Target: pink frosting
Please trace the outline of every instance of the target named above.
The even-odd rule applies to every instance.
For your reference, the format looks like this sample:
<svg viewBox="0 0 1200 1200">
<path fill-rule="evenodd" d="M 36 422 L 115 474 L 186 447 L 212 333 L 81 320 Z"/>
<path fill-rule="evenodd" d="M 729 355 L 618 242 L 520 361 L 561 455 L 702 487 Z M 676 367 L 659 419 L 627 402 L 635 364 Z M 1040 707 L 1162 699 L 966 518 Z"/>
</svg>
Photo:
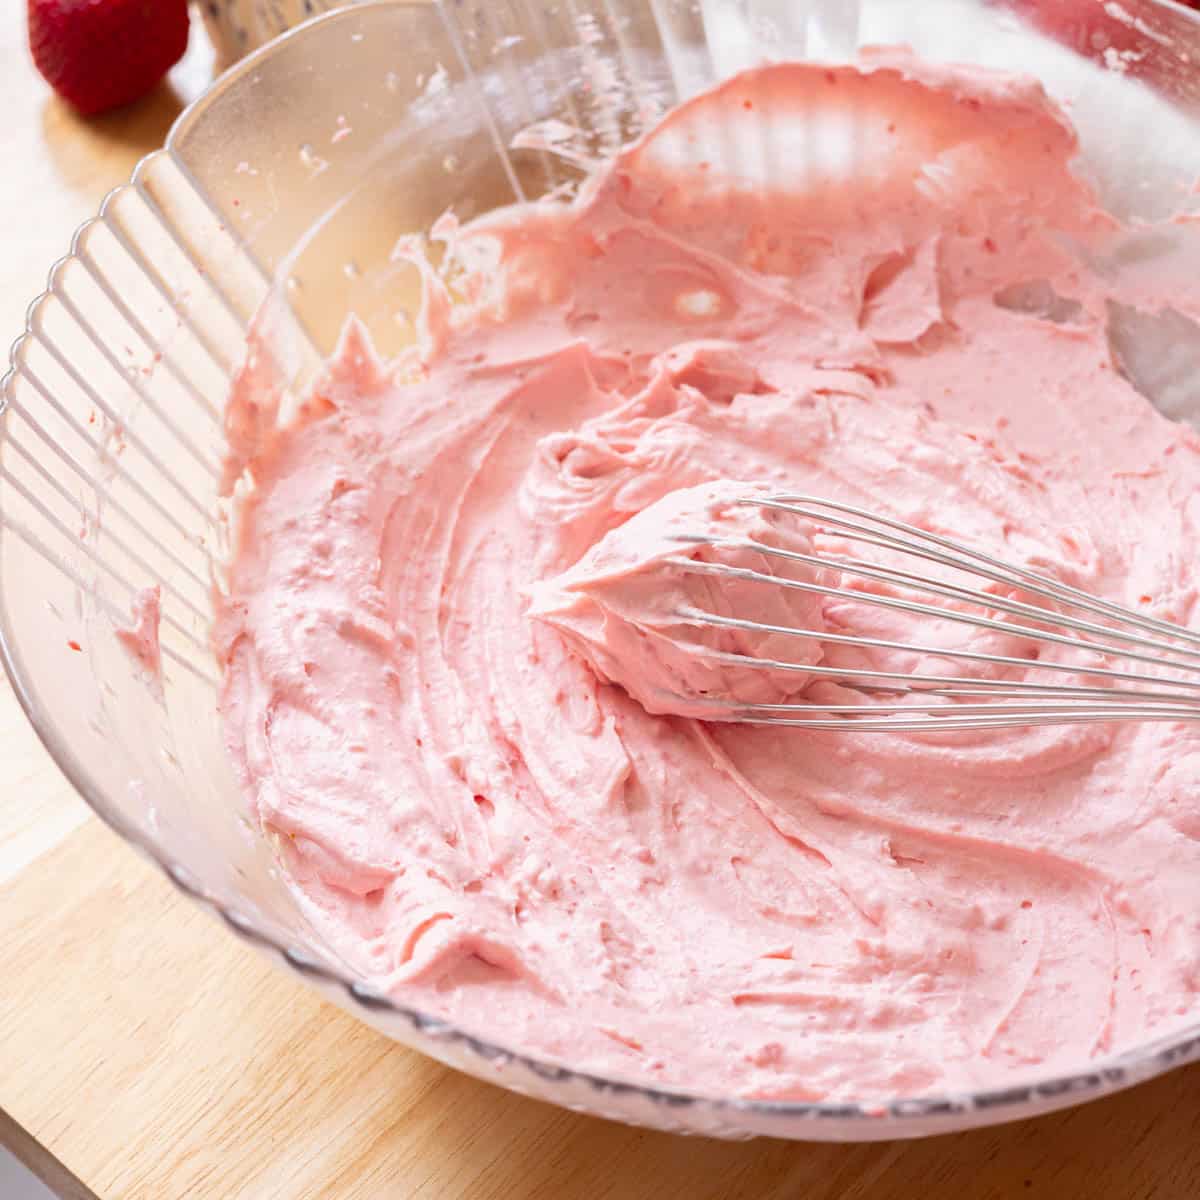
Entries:
<svg viewBox="0 0 1200 1200">
<path fill-rule="evenodd" d="M 606 534 L 570 569 L 531 588 L 529 614 L 557 628 L 603 680 L 618 683 L 650 712 L 702 717 L 712 712 L 710 702 L 763 704 L 785 702 L 810 682 L 810 672 L 742 666 L 717 656 L 731 655 L 804 666 L 821 662 L 822 594 L 733 576 L 703 573 L 703 564 L 809 584 L 836 586 L 838 572 L 755 550 L 755 544 L 812 557 L 815 549 L 802 519 L 784 511 L 745 505 L 744 500 L 770 496 L 762 485 L 721 481 L 672 491 Z M 810 631 L 810 638 L 707 624 L 697 614 L 706 614 Z M 680 538 L 712 539 L 697 544 Z"/>
<path fill-rule="evenodd" d="M 313 924 L 351 967 L 403 999 L 501 1043 L 598 1072 L 710 1093 L 782 1098 L 867 1098 L 1003 1084 L 1031 1072 L 1075 1067 L 1196 1018 L 1200 988 L 1200 728 L 1174 723 L 1048 727 L 932 736 L 845 734 L 713 724 L 645 711 L 691 671 L 668 609 L 692 589 L 664 565 L 662 512 L 726 520 L 716 480 L 747 480 L 855 503 L 961 539 L 1156 615 L 1196 625 L 1200 438 L 1160 416 L 1123 376 L 1106 337 L 1111 282 L 1089 267 L 1091 249 L 1116 229 L 1071 170 L 1074 133 L 1035 82 L 874 54 L 857 67 L 782 65 L 753 70 L 684 105 L 589 184 L 578 202 L 512 209 L 446 232 L 467 302 L 456 305 L 428 270 L 420 347 L 384 367 L 352 324 L 314 394 L 282 428 L 269 370 L 251 362 L 230 402 L 231 478 L 245 470 L 237 549 L 214 638 L 226 668 L 222 707 L 233 765 Z M 805 603 L 804 621 L 913 641 L 913 620 L 840 597 Z M 1019 636 L 930 621 L 920 630 L 942 648 L 1023 648 Z M 919 657 L 878 650 L 877 665 L 918 670 Z M 853 666 L 850 650 L 825 648 L 823 662 Z"/>
<path fill-rule="evenodd" d="M 136 591 L 131 606 L 131 618 L 128 626 L 116 628 L 114 632 L 117 639 L 141 666 L 148 671 L 153 681 L 161 682 L 161 655 L 159 630 L 161 615 L 161 588 L 157 585 Z"/>
</svg>

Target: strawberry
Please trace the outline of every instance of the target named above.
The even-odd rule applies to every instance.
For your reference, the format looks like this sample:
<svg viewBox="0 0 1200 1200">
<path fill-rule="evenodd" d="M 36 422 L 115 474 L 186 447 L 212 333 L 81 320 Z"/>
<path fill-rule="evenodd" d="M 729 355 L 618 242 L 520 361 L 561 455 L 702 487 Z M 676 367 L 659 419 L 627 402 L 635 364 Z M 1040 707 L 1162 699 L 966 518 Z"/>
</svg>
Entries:
<svg viewBox="0 0 1200 1200">
<path fill-rule="evenodd" d="M 29 43 L 35 66 L 55 91 L 83 115 L 98 113 L 136 100 L 152 89 L 182 56 L 187 46 L 189 22 L 187 0 L 27 0 Z"/>
</svg>

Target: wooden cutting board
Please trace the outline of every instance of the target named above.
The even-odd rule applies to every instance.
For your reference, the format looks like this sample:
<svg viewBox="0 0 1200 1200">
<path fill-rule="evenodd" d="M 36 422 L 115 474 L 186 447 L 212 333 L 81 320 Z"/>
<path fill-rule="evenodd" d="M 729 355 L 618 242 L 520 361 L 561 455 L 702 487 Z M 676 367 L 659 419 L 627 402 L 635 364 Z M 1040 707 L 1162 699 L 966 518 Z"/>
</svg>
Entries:
<svg viewBox="0 0 1200 1200">
<path fill-rule="evenodd" d="M 1200 1195 L 1200 1068 L 1183 1071 L 1097 1104 L 1032 1122 L 921 1142 L 842 1147 L 763 1141 L 731 1144 L 651 1133 L 569 1114 L 468 1079 L 385 1040 L 333 1008 L 247 950 L 92 819 L 36 742 L 6 684 L 0 690 L 0 1107 L 103 1200 L 326 1200 L 378 1200 L 389 1197 L 486 1200 L 639 1200 L 643 1198 L 876 1200 L 1075 1200 L 1191 1200 Z M 161 138 L 175 113 L 205 82 L 209 61 L 199 44 L 167 88 L 131 112 L 84 125 L 49 96 L 26 62 L 20 3 L 0 3 L 0 152 L 0 338 L 13 335 L 50 262 L 67 248 L 71 231 Z"/>
</svg>

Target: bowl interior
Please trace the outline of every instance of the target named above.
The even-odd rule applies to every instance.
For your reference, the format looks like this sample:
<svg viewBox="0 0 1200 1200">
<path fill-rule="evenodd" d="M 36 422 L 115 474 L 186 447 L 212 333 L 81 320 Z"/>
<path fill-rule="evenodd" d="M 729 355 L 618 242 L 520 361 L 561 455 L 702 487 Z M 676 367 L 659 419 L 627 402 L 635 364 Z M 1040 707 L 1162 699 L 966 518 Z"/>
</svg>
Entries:
<svg viewBox="0 0 1200 1200">
<path fill-rule="evenodd" d="M 1170 3 L 1125 3 L 1120 21 L 1102 4 L 776 0 L 677 0 L 487 5 L 474 9 L 382 0 L 319 17 L 234 68 L 180 118 L 167 143 L 81 232 L 35 307 L 5 383 L 0 480 L 0 595 L 5 656 L 22 700 L 50 750 L 97 812 L 255 939 L 283 948 L 380 1027 L 443 1058 L 552 1099 L 649 1123 L 722 1133 L 768 1132 L 794 1136 L 887 1136 L 969 1124 L 1064 1102 L 1071 1089 L 1029 1092 L 1003 1110 L 960 1100 L 828 1110 L 814 1127 L 812 1106 L 751 1106 L 672 1099 L 646 1104 L 646 1092 L 542 1068 L 370 996 L 337 991 L 343 969 L 307 924 L 277 875 L 273 850 L 250 824 L 226 762 L 215 706 L 217 675 L 207 647 L 212 595 L 228 540 L 228 515 L 219 499 L 223 403 L 252 331 L 300 394 L 332 347 L 347 312 L 359 315 L 385 354 L 410 343 L 418 289 L 414 269 L 393 254 L 400 238 L 425 231 L 447 209 L 461 218 L 573 184 L 581 173 L 571 161 L 539 150 L 511 150 L 515 135 L 542 120 L 566 121 L 582 132 L 581 151 L 602 158 L 684 97 L 763 57 L 848 58 L 860 45 L 905 42 L 926 57 L 1034 72 L 1068 108 L 1081 133 L 1082 163 L 1108 208 L 1126 218 L 1156 219 L 1184 207 L 1200 174 L 1200 33 L 1193 18 Z M 1151 318 L 1117 313 L 1113 328 L 1140 386 L 1173 417 L 1200 418 L 1200 396 L 1185 384 L 1200 363 L 1200 336 L 1191 321 L 1170 312 Z M 112 637 L 139 587 L 162 586 L 164 677 L 159 689 Z M 1131 263 L 1196 253 L 1193 227 L 1135 236 L 1120 250 Z M 1179 1038 L 1105 1076 L 1089 1067 L 1080 1090 L 1095 1093 L 1181 1056 Z"/>
</svg>

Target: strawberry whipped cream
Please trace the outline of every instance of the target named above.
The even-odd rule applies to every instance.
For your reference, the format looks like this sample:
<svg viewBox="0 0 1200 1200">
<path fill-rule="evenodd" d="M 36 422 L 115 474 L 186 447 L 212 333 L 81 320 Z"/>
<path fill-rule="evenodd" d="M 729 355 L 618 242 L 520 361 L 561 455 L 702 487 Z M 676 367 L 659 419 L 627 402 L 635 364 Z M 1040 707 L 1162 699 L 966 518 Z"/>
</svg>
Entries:
<svg viewBox="0 0 1200 1200">
<path fill-rule="evenodd" d="M 507 209 L 445 233 L 459 303 L 427 266 L 420 343 L 398 363 L 382 364 L 353 323 L 317 388 L 286 422 L 261 349 L 246 367 L 229 406 L 230 479 L 240 478 L 236 547 L 216 629 L 229 755 L 312 923 L 349 967 L 403 1000 L 506 1046 L 611 1076 L 712 1094 L 783 1099 L 866 1099 L 999 1085 L 1117 1053 L 1200 1013 L 1200 728 L 1174 723 L 1041 727 L 946 734 L 839 733 L 715 724 L 680 716 L 664 694 L 804 696 L 806 664 L 851 661 L 815 639 L 777 649 L 801 670 L 692 681 L 696 632 L 671 621 L 681 602 L 742 612 L 749 597 L 674 575 L 663 549 L 677 527 L 805 546 L 807 531 L 729 509 L 749 481 L 849 502 L 952 537 L 1155 615 L 1196 626 L 1200 439 L 1159 414 L 1124 376 L 1107 337 L 1114 276 L 1095 265 L 1118 228 L 1072 171 L 1074 132 L 1035 82 L 875 53 L 853 66 L 778 65 L 752 70 L 685 104 L 587 184 L 577 200 Z M 912 640 L 913 628 L 841 597 L 803 596 L 787 623 Z M 882 666 L 919 669 L 901 652 L 877 651 Z"/>
<path fill-rule="evenodd" d="M 114 636 L 153 681 L 161 681 L 162 669 L 160 637 L 161 603 L 161 586 L 155 585 L 138 591 L 133 595 L 129 625 L 114 629 Z"/>
<path fill-rule="evenodd" d="M 761 545 L 799 556 L 813 556 L 815 549 L 805 522 L 787 512 L 745 505 L 747 498 L 768 498 L 770 493 L 760 485 L 723 481 L 673 491 L 610 531 L 567 571 L 530 589 L 529 614 L 557 628 L 603 680 L 618 683 L 649 712 L 702 717 L 713 712 L 705 702 L 780 703 L 804 689 L 812 676 L 802 669 L 822 659 L 823 605 L 820 593 L 783 586 L 764 588 L 762 583 L 733 576 L 702 573 L 706 564 L 807 585 L 835 586 L 839 573 L 757 550 Z M 692 614 L 710 614 L 812 632 L 810 637 L 715 626 Z M 725 662 L 716 655 L 747 656 L 787 665 L 777 669 L 751 668 Z"/>
</svg>

